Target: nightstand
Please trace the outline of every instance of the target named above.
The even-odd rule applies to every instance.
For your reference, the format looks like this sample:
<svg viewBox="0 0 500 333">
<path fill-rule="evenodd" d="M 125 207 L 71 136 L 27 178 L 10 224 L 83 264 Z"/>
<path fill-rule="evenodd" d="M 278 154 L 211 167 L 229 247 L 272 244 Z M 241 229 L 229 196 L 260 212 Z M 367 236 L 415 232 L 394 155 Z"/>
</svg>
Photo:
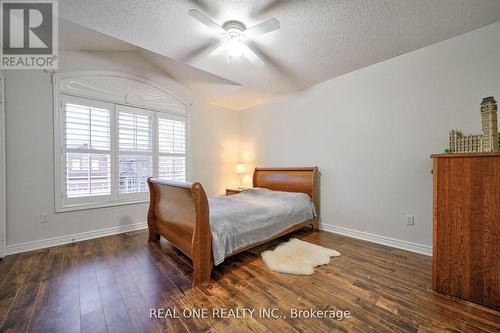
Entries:
<svg viewBox="0 0 500 333">
<path fill-rule="evenodd" d="M 230 189 L 226 189 L 226 195 L 232 195 L 240 193 L 243 189 L 239 189 L 231 188 Z"/>
</svg>

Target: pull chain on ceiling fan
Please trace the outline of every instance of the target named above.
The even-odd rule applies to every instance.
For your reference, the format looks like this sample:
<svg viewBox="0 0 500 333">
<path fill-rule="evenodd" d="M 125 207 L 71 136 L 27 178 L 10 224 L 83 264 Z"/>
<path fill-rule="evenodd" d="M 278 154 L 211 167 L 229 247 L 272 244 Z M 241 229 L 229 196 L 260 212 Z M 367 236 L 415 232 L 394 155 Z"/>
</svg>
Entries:
<svg viewBox="0 0 500 333">
<path fill-rule="evenodd" d="M 189 9 L 188 14 L 211 29 L 223 35 L 225 41 L 219 44 L 215 49 L 210 52 L 208 56 L 213 57 L 220 55 L 222 52 L 226 51 L 228 56 L 228 62 L 232 59 L 245 57 L 251 62 L 257 64 L 264 65 L 264 63 L 252 49 L 246 44 L 250 38 L 274 31 L 280 29 L 280 24 L 278 20 L 274 18 L 267 20 L 252 27 L 248 28 L 240 21 L 233 20 L 227 21 L 221 26 L 216 23 L 203 13 L 196 9 Z"/>
</svg>

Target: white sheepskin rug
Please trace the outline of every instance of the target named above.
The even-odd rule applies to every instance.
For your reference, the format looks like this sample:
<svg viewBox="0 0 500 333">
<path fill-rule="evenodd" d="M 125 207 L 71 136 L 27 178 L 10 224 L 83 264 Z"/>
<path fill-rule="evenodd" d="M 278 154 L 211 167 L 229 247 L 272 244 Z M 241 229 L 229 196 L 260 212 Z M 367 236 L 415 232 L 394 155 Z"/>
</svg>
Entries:
<svg viewBox="0 0 500 333">
<path fill-rule="evenodd" d="M 300 240 L 292 237 L 288 242 L 281 244 L 274 249 L 262 252 L 261 255 L 264 262 L 269 269 L 273 271 L 298 275 L 312 275 L 314 272 L 314 267 L 330 263 L 330 257 L 334 256 L 334 257 L 342 255 L 338 251 L 326 248 Z"/>
</svg>

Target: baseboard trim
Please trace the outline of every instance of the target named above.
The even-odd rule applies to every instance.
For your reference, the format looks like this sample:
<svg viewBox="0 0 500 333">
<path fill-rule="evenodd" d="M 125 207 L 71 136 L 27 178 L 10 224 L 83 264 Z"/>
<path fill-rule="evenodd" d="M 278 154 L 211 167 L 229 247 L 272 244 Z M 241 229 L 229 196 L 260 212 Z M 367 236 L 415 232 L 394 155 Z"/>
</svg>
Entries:
<svg viewBox="0 0 500 333">
<path fill-rule="evenodd" d="M 350 237 L 368 241 L 375 243 L 384 245 L 417 253 L 429 256 L 432 256 L 432 247 L 430 246 L 414 243 L 396 239 L 355 230 L 343 227 L 336 226 L 322 223 L 319 229 L 334 233 Z"/>
<path fill-rule="evenodd" d="M 147 221 L 133 224 L 114 227 L 91 231 L 74 234 L 35 241 L 28 242 L 10 245 L 6 246 L 6 255 L 8 255 L 30 251 L 40 249 L 61 245 L 97 238 L 107 236 L 118 234 L 145 229 L 147 228 Z"/>
<path fill-rule="evenodd" d="M 74 234 L 35 241 L 9 245 L 6 248 L 6 255 L 8 255 L 46 248 L 61 245 L 87 240 L 102 237 L 140 230 L 147 229 L 147 221 L 133 224 Z M 322 223 L 320 229 L 326 231 L 342 235 L 372 242 L 429 256 L 432 256 L 432 247 L 424 245 L 405 241 L 355 230 L 343 227 L 336 226 Z"/>
</svg>

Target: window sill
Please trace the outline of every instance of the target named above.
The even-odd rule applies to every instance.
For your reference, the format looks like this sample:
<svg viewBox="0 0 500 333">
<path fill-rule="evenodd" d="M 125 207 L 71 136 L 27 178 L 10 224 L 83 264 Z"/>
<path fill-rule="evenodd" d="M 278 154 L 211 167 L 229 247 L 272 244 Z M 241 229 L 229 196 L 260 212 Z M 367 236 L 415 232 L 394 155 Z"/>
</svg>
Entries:
<svg viewBox="0 0 500 333">
<path fill-rule="evenodd" d="M 67 205 L 63 207 L 55 207 L 55 213 L 63 213 L 76 211 L 91 210 L 95 209 L 115 207 L 140 204 L 149 203 L 149 199 L 141 199 L 139 200 L 119 202 L 100 203 L 94 204 L 79 204 Z"/>
</svg>

